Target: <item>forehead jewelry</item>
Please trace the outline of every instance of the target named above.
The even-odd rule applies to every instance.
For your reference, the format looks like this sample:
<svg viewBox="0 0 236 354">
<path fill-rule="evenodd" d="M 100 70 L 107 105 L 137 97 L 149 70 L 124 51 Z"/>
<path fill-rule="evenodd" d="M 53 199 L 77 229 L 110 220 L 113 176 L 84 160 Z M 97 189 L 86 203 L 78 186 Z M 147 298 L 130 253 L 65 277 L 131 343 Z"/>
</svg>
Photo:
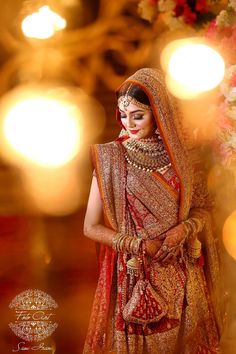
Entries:
<svg viewBox="0 0 236 354">
<path fill-rule="evenodd" d="M 132 84 L 131 83 L 127 90 L 125 94 L 125 95 L 120 96 L 118 100 L 118 105 L 122 108 L 120 109 L 126 110 L 126 109 L 129 105 L 131 102 L 138 107 L 145 110 L 151 110 L 151 108 L 150 106 L 140 102 L 133 97 L 129 95 L 130 90 L 132 86 Z"/>
<path fill-rule="evenodd" d="M 128 107 L 132 100 L 132 97 L 130 96 L 129 95 L 130 90 L 132 86 L 132 84 L 130 84 L 125 94 L 120 97 L 119 96 L 118 103 L 118 104 L 122 104 L 121 105 L 124 110 Z"/>
</svg>

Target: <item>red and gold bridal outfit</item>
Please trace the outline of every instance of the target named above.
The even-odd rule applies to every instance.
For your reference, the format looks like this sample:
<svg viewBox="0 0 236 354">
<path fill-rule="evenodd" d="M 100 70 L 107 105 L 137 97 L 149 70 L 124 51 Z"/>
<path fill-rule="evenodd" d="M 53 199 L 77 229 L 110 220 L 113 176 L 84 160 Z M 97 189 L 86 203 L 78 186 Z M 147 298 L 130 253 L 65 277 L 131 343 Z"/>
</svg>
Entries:
<svg viewBox="0 0 236 354">
<path fill-rule="evenodd" d="M 138 84 L 148 95 L 155 118 L 173 166 L 163 175 L 140 170 L 125 162 L 125 150 L 121 140 L 102 145 L 96 145 L 92 147 L 93 160 L 103 205 L 105 222 L 107 226 L 122 233 L 145 239 L 163 238 L 166 231 L 188 218 L 190 214 L 196 212 L 204 220 L 203 239 L 205 250 L 205 264 L 204 269 L 199 261 L 192 262 L 185 249 L 183 261 L 175 260 L 167 265 L 152 261 L 148 263 L 146 276 L 152 288 L 163 300 L 166 306 L 166 313 L 158 321 L 142 324 L 125 321 L 123 317 L 123 310 L 132 296 L 138 278 L 127 273 L 127 262 L 132 256 L 121 252 L 117 253 L 107 246 L 101 246 L 100 257 L 100 273 L 88 332 L 84 349 L 84 354 L 112 353 L 189 354 L 218 353 L 219 338 L 216 323 L 217 311 L 213 312 L 211 297 L 214 291 L 213 286 L 218 280 L 218 259 L 215 242 L 211 234 L 209 215 L 204 209 L 206 205 L 206 192 L 199 177 L 199 173 L 193 172 L 177 130 L 177 112 L 166 90 L 159 72 L 152 69 L 142 69 L 127 80 L 131 83 Z M 146 308 L 140 307 L 137 312 L 141 317 Z"/>
</svg>

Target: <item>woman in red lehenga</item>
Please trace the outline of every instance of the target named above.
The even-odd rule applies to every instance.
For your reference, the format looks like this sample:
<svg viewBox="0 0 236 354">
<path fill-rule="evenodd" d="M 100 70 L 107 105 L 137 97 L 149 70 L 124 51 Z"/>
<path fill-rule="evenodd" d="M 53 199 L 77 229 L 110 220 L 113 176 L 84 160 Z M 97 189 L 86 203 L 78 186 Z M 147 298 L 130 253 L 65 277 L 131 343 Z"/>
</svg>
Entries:
<svg viewBox="0 0 236 354">
<path fill-rule="evenodd" d="M 100 273 L 88 332 L 84 349 L 84 354 L 111 353 L 189 354 L 219 353 L 219 312 L 213 301 L 216 294 L 213 287 L 219 282 L 219 271 L 216 244 L 211 232 L 208 195 L 198 166 L 193 167 L 183 143 L 178 121 L 179 115 L 174 100 L 167 91 L 160 71 L 153 69 L 141 69 L 123 83 L 117 93 L 118 98 L 117 117 L 123 127 L 123 134 L 114 142 L 92 146 L 92 155 L 95 168 L 85 221 L 85 235 L 96 241 L 101 243 L 99 263 Z"/>
</svg>

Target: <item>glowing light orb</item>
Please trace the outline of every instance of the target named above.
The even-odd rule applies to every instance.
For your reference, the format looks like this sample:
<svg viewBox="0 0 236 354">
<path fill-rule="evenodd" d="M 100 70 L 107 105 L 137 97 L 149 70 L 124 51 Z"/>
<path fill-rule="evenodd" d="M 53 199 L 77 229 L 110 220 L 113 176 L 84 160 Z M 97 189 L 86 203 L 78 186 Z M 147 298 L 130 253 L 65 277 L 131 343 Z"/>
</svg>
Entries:
<svg viewBox="0 0 236 354">
<path fill-rule="evenodd" d="M 22 30 L 25 36 L 30 37 L 28 38 L 46 39 L 54 35 L 58 31 L 64 29 L 66 26 L 66 21 L 61 16 L 54 12 L 47 6 L 43 6 L 36 12 L 24 18 L 22 22 Z"/>
<path fill-rule="evenodd" d="M 236 259 L 236 211 L 234 211 L 226 220 L 224 224 L 223 231 L 223 242 L 226 249 L 229 254 L 235 259 Z"/>
<path fill-rule="evenodd" d="M 163 65 L 167 71 L 167 84 L 171 92 L 176 96 L 180 98 L 192 98 L 202 93 L 210 90 L 217 86 L 222 80 L 224 76 L 225 67 L 223 59 L 217 51 L 203 43 L 198 43 L 196 39 L 189 40 L 180 40 L 170 43 L 164 50 L 162 54 L 162 61 Z"/>
<path fill-rule="evenodd" d="M 34 162 L 40 165 L 52 167 L 63 165 L 72 159 L 77 153 L 79 149 L 80 139 L 80 129 L 78 117 L 78 109 L 69 102 L 59 100 L 45 96 L 41 92 L 41 96 L 37 96 L 36 93 L 25 97 L 14 104 L 7 112 L 4 118 L 3 125 L 3 133 L 7 142 L 17 153 Z"/>
<path fill-rule="evenodd" d="M 105 112 L 102 106 L 94 99 L 78 88 L 62 85 L 58 82 L 53 84 L 21 85 L 6 93 L 1 99 L 0 110 L 0 156 L 6 163 L 17 167 L 21 172 L 22 181 L 27 198 L 27 210 L 38 213 L 45 213 L 49 215 L 66 215 L 72 213 L 83 203 L 86 191 L 84 184 L 87 168 L 87 162 L 88 146 L 93 143 L 95 138 L 101 134 L 105 126 Z"/>
<path fill-rule="evenodd" d="M 31 200 L 35 210 L 51 215 L 66 215 L 76 210 L 81 201 L 81 190 L 83 187 L 79 182 L 80 180 L 78 176 L 78 164 L 72 162 L 71 164 L 53 169 L 48 169 L 43 167 L 29 168 L 24 171 L 24 182 L 26 187 L 27 193 L 31 196 Z"/>
</svg>

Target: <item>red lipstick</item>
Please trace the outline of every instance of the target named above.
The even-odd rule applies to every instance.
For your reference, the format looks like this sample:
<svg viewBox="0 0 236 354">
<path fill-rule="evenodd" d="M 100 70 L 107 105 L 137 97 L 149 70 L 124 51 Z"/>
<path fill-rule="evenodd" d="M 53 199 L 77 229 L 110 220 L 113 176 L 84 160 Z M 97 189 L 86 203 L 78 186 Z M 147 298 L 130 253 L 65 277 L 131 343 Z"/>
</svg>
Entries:
<svg viewBox="0 0 236 354">
<path fill-rule="evenodd" d="M 136 134 L 140 131 L 138 130 L 130 130 L 128 131 L 132 134 Z"/>
</svg>

